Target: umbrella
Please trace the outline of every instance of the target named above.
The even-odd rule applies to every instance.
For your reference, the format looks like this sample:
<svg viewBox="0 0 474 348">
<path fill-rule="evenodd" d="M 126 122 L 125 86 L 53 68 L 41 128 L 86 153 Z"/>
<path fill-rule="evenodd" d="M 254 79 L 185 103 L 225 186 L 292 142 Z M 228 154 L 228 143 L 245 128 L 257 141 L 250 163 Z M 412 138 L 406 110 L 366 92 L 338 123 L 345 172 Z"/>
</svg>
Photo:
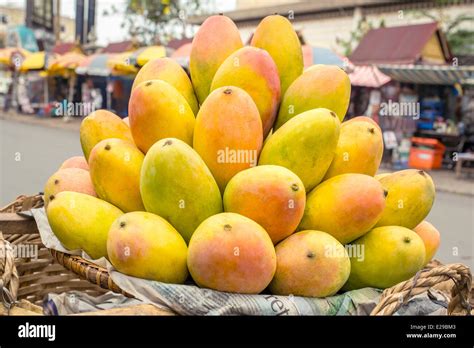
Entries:
<svg viewBox="0 0 474 348">
<path fill-rule="evenodd" d="M 307 45 L 303 45 L 302 50 L 303 50 L 304 66 L 306 68 L 315 64 L 335 65 L 345 69 L 346 66 L 345 59 L 327 48 L 321 47 L 315 47 Z"/>
<path fill-rule="evenodd" d="M 115 72 L 130 73 L 135 73 L 139 70 L 138 69 L 134 64 L 131 64 L 131 58 L 134 52 L 123 52 L 125 53 L 114 54 L 116 55 L 111 55 L 111 56 L 107 63 L 109 67 L 115 71 Z"/>
<path fill-rule="evenodd" d="M 353 71 L 349 73 L 349 77 L 351 81 L 351 85 L 356 86 L 368 87 L 377 88 L 391 81 L 390 77 L 384 74 L 375 66 L 354 66 Z"/>
<path fill-rule="evenodd" d="M 111 55 L 109 54 L 94 54 L 87 57 L 80 63 L 76 69 L 76 73 L 81 75 L 100 76 L 108 76 L 111 74 L 111 70 L 108 65 L 108 61 Z"/>
<path fill-rule="evenodd" d="M 55 74 L 60 74 L 64 73 L 68 71 L 74 71 L 80 64 L 86 60 L 86 56 L 82 53 L 70 52 L 63 55 L 59 56 L 54 59 L 52 59 L 48 67 L 48 72 Z"/>
<path fill-rule="evenodd" d="M 175 59 L 182 67 L 188 67 L 189 65 L 189 59 L 191 51 L 192 45 L 191 41 L 181 46 L 175 51 L 172 53 L 171 58 Z"/>
<path fill-rule="evenodd" d="M 191 51 L 192 47 L 192 43 L 190 42 L 181 46 L 176 50 L 172 53 L 171 58 L 185 58 L 190 56 Z"/>
<path fill-rule="evenodd" d="M 9 66 L 14 66 L 15 64 L 15 57 L 19 57 L 20 59 L 16 65 L 18 67 L 20 67 L 23 59 L 31 54 L 30 52 L 24 49 L 20 48 L 13 47 L 10 47 L 6 48 L 0 49 L 0 64 L 1 64 Z"/>
<path fill-rule="evenodd" d="M 146 64 L 150 60 L 158 58 L 166 57 L 166 48 L 163 46 L 149 46 L 140 48 L 132 53 L 130 57 L 130 64 L 140 67 Z"/>
<path fill-rule="evenodd" d="M 40 70 L 47 69 L 49 59 L 53 59 L 57 56 L 53 54 L 49 55 L 44 51 L 39 51 L 41 52 L 36 52 L 31 54 L 27 56 L 20 66 L 20 70 L 21 72 L 25 72 L 33 70 Z"/>
</svg>

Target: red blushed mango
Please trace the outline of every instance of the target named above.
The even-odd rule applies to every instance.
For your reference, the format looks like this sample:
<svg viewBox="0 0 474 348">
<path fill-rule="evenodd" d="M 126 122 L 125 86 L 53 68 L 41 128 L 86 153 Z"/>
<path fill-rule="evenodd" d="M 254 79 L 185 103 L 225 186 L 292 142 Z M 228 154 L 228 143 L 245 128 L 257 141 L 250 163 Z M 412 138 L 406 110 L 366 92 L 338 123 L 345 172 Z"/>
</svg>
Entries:
<svg viewBox="0 0 474 348">
<path fill-rule="evenodd" d="M 304 65 L 303 60 L 303 54 L 299 38 L 290 21 L 285 17 L 278 15 L 271 15 L 264 18 L 258 25 L 252 38 L 251 45 L 266 50 L 272 57 L 278 68 L 281 85 L 281 94 L 283 95 L 291 83 L 302 74 Z"/>
<path fill-rule="evenodd" d="M 265 165 L 251 168 L 238 173 L 228 183 L 223 198 L 225 211 L 237 213 L 250 218 L 261 225 L 268 233 L 274 244 L 287 237 L 295 231 L 303 215 L 306 197 L 305 189 L 301 180 L 291 171 L 281 166 Z"/>
<path fill-rule="evenodd" d="M 198 110 L 198 105 L 191 82 L 188 76 L 181 66 L 174 60 L 170 58 L 156 58 L 158 59 L 151 60 L 140 69 L 134 80 L 132 90 L 138 86 L 141 83 L 146 81 L 158 79 L 167 82 L 177 89 L 185 98 L 195 115 Z"/>
<path fill-rule="evenodd" d="M 278 74 L 278 68 L 269 53 L 264 50 L 254 47 L 243 47 L 228 57 L 222 64 L 217 71 L 212 82 L 211 91 L 224 86 L 234 86 L 239 87 L 246 91 L 253 99 L 259 111 L 262 122 L 263 132 L 264 137 L 268 134 L 273 125 L 278 110 L 278 106 L 280 99 L 280 80 Z"/>
<path fill-rule="evenodd" d="M 77 192 L 96 197 L 96 193 L 93 186 L 89 172 L 86 170 L 78 168 L 65 168 L 59 170 L 50 177 L 47 182 L 44 189 L 44 196 L 45 206 L 47 207 L 49 203 L 59 192 L 68 191 Z"/>
<path fill-rule="evenodd" d="M 180 234 L 163 218 L 148 212 L 131 212 L 123 215 L 116 219 L 110 228 L 107 240 L 107 253 L 110 261 L 119 272 L 136 277 L 168 283 L 183 283 L 188 275 L 186 262 L 187 252 L 187 246 Z"/>
<path fill-rule="evenodd" d="M 228 56 L 243 46 L 239 31 L 233 21 L 228 17 L 221 15 L 215 15 L 207 18 L 202 24 L 194 37 L 191 50 L 189 66 L 191 78 L 199 103 L 202 104 L 210 92 L 210 87 L 215 74 L 220 66 Z"/>
<path fill-rule="evenodd" d="M 208 97 L 202 106 L 197 116 L 194 134 L 193 147 L 204 161 L 212 173 L 222 193 L 223 193 L 228 181 L 238 172 L 256 165 L 263 141 L 262 125 L 257 107 L 250 96 L 243 90 L 237 87 L 229 86 L 214 90 Z"/>
<path fill-rule="evenodd" d="M 264 229 L 257 223 L 241 215 L 232 213 L 221 213 L 208 218 L 196 229 L 189 243 L 187 264 L 190 273 L 195 282 L 200 286 L 221 291 L 249 294 L 258 294 L 266 288 L 272 279 L 276 269 L 276 256 L 272 241 Z"/>
<path fill-rule="evenodd" d="M 422 221 L 419 225 L 414 228 L 414 232 L 418 234 L 424 242 L 426 254 L 424 265 L 428 264 L 428 262 L 432 259 L 439 247 L 440 243 L 440 233 L 432 224 L 427 221 Z"/>
<path fill-rule="evenodd" d="M 375 175 L 380 165 L 383 153 L 383 140 L 382 133 L 379 127 L 368 121 L 360 117 L 356 117 L 349 122 L 342 123 L 339 138 L 334 157 L 328 170 L 325 175 L 324 180 L 341 174 L 352 173 L 358 173 L 373 176 Z"/>
<path fill-rule="evenodd" d="M 84 156 L 74 156 L 64 161 L 59 169 L 73 168 L 77 168 L 82 169 L 89 171 L 89 166 Z"/>
<path fill-rule="evenodd" d="M 314 297 L 324 297 L 334 295 L 344 285 L 348 278 L 350 273 L 351 263 L 344 246 L 333 237 L 325 232 L 309 230 L 295 233 L 281 242 L 276 246 L 277 264 L 277 269 L 274 277 L 269 287 L 271 292 L 278 295 L 291 295 Z"/>
<path fill-rule="evenodd" d="M 348 76 L 343 70 L 336 66 L 330 65 L 314 65 L 306 70 L 289 86 L 282 99 L 275 125 L 275 130 L 279 128 L 291 118 L 305 111 L 317 108 L 325 108 L 335 112 L 341 122 L 344 118 L 349 104 L 351 89 L 350 80 Z"/>
<path fill-rule="evenodd" d="M 193 112 L 186 100 L 173 86 L 166 82 L 161 80 L 152 80 L 140 83 L 132 92 L 129 103 L 129 110 L 130 126 L 134 141 L 138 148 L 145 154 L 153 144 L 159 140 L 170 137 L 179 139 L 190 145 L 192 144 L 193 134 L 195 119 Z"/>
<path fill-rule="evenodd" d="M 140 152 L 132 142 L 112 138 L 103 140 L 94 147 L 90 155 L 90 173 L 95 190 L 100 198 L 116 206 L 125 212 L 138 211 L 145 211 L 140 192 L 139 184 L 141 167 L 145 156 Z"/>
<path fill-rule="evenodd" d="M 133 141 L 132 135 L 128 126 L 124 123 L 120 117 L 109 111 L 105 110 L 96 110 L 82 120 L 80 131 L 80 140 L 84 155 L 87 161 L 89 159 L 89 155 L 93 147 L 102 140 L 110 138 L 117 138 L 130 141 Z"/>
<path fill-rule="evenodd" d="M 308 196 L 304 215 L 299 227 L 302 230 L 310 229 L 324 231 L 332 235 L 340 242 L 344 244 L 352 241 L 360 237 L 366 233 L 375 225 L 382 215 L 385 207 L 385 193 L 380 182 L 372 177 L 361 174 L 342 174 L 325 181 L 310 192 Z"/>
</svg>

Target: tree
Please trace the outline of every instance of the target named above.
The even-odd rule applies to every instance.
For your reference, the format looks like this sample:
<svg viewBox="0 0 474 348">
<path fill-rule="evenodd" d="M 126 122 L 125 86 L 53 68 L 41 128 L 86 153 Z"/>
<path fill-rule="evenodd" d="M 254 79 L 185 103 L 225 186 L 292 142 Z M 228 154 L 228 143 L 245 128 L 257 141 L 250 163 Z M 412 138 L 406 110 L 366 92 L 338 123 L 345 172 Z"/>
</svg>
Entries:
<svg viewBox="0 0 474 348">
<path fill-rule="evenodd" d="M 186 22 L 189 16 L 202 14 L 203 4 L 207 2 L 206 0 L 128 0 L 125 11 L 122 26 L 126 28 L 131 36 L 136 39 L 141 43 L 146 45 L 159 44 L 167 44 L 171 39 L 187 37 L 192 35 L 193 27 Z M 110 13 L 104 13 L 104 15 L 117 15 L 119 12 L 116 6 L 112 6 Z"/>
<path fill-rule="evenodd" d="M 471 13 L 467 14 L 461 14 L 454 17 L 451 16 L 446 12 L 445 7 L 453 2 L 449 0 L 436 0 L 437 6 L 435 11 L 421 10 L 413 11 L 412 14 L 415 18 L 421 18 L 426 17 L 438 22 L 446 36 L 448 42 L 449 42 L 451 50 L 454 55 L 470 55 L 474 54 L 474 31 L 470 29 L 474 27 L 474 17 Z M 469 24 L 462 27 L 463 24 Z"/>
</svg>

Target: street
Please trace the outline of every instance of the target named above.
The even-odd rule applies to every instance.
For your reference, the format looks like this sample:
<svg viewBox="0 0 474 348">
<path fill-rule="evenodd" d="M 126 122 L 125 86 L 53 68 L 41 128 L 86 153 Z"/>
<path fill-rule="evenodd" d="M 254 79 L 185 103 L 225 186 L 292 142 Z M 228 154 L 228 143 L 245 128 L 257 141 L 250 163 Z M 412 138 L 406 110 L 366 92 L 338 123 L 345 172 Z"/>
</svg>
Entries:
<svg viewBox="0 0 474 348">
<path fill-rule="evenodd" d="M 82 154 L 78 132 L 73 130 L 47 127 L 4 120 L 0 120 L 0 151 L 2 158 L 0 172 L 0 205 L 3 206 L 15 199 L 19 194 L 32 194 L 42 191 L 45 183 L 49 176 L 69 157 Z M 441 234 L 441 246 L 435 258 L 445 263 L 451 263 L 460 262 L 473 267 L 474 239 L 474 196 L 453 194 L 444 192 L 438 192 L 434 206 L 427 219 L 437 227 Z"/>
</svg>

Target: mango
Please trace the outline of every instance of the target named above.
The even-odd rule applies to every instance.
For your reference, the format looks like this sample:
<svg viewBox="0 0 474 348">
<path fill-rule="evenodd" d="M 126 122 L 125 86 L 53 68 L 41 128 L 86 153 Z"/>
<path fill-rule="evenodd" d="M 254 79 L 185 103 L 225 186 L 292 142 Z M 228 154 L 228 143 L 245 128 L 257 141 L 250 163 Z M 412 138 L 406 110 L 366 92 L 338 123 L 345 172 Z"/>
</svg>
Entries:
<svg viewBox="0 0 474 348">
<path fill-rule="evenodd" d="M 187 264 L 187 246 L 182 236 L 164 219 L 149 212 L 131 212 L 123 215 L 115 220 L 109 230 L 107 242 L 107 251 L 111 264 L 120 272 L 135 277 L 167 283 L 183 284 L 188 275 Z"/>
<path fill-rule="evenodd" d="M 140 190 L 146 210 L 156 214 L 166 219 L 174 226 L 187 242 L 201 222 L 210 216 L 222 212 L 222 198 L 216 182 L 211 173 L 204 162 L 192 148 L 182 141 L 177 139 L 167 138 L 157 142 L 146 155 L 142 167 L 140 179 Z"/>
<path fill-rule="evenodd" d="M 392 174 L 390 173 L 380 173 L 382 174 L 378 174 L 374 176 L 375 179 L 381 181 L 379 180 L 390 175 Z"/>
<path fill-rule="evenodd" d="M 303 215 L 306 199 L 306 195 L 303 183 L 293 172 L 281 166 L 263 165 L 244 170 L 236 174 L 229 182 L 225 190 L 223 198 L 225 212 L 232 212 L 240 214 L 249 218 L 261 225 L 268 233 L 274 244 L 287 237 L 295 231 Z"/>
<path fill-rule="evenodd" d="M 440 233 L 432 224 L 427 221 L 423 221 L 414 228 L 414 232 L 418 234 L 421 238 L 424 244 L 426 253 L 425 258 L 424 265 L 426 265 L 432 260 L 438 249 L 440 244 Z"/>
<path fill-rule="evenodd" d="M 293 117 L 305 111 L 317 108 L 326 108 L 336 113 L 341 123 L 344 118 L 350 101 L 351 85 L 348 75 L 339 67 L 332 65 L 314 65 L 306 70 L 289 86 L 282 99 L 279 111 L 274 127 L 276 130 Z"/>
<path fill-rule="evenodd" d="M 257 294 L 264 290 L 273 278 L 276 268 L 276 256 L 272 241 L 264 229 L 258 224 L 250 219 L 236 213 L 221 213 L 208 218 L 197 228 L 190 241 L 188 251 L 188 269 L 193 279 L 199 286 L 221 291 L 248 294 Z"/>
<path fill-rule="evenodd" d="M 259 111 L 262 122 L 263 132 L 264 138 L 273 126 L 278 109 L 278 105 L 280 100 L 280 82 L 277 67 L 268 52 L 258 48 L 252 47 L 243 47 L 232 54 L 224 61 L 215 74 L 214 78 L 211 85 L 211 91 L 221 87 L 230 86 L 235 86 L 243 89 L 251 96 Z"/>
<path fill-rule="evenodd" d="M 126 117 L 122 119 L 125 124 L 126 122 L 127 126 L 131 127 L 130 126 L 129 117 Z"/>
<path fill-rule="evenodd" d="M 358 117 L 354 117 L 344 122 L 343 124 L 349 124 L 352 122 L 357 122 L 364 121 L 369 123 L 376 127 L 377 129 L 381 131 L 381 129 L 378 123 L 371 118 L 366 116 L 356 116 Z"/>
<path fill-rule="evenodd" d="M 129 110 L 130 126 L 134 141 L 138 148 L 145 154 L 156 141 L 164 138 L 173 137 L 182 140 L 191 145 L 192 143 L 195 118 L 192 110 L 184 97 L 173 86 L 166 82 L 161 80 L 151 80 L 139 84 L 132 92 L 129 103 Z"/>
<path fill-rule="evenodd" d="M 411 229 L 415 228 L 429 213 L 434 202 L 435 196 L 435 187 L 431 178 L 425 171 L 413 169 L 408 169 L 392 173 L 391 175 L 381 178 L 380 181 L 383 187 L 388 193 L 386 201 L 386 206 L 382 215 L 376 226 L 402 226 Z"/>
<path fill-rule="evenodd" d="M 158 79 L 167 82 L 178 90 L 186 100 L 195 115 L 198 111 L 198 105 L 192 84 L 187 74 L 179 64 L 173 59 L 165 57 L 151 60 L 142 67 L 137 74 L 132 85 L 132 90 L 136 88 L 141 83 L 146 81 Z"/>
<path fill-rule="evenodd" d="M 269 287 L 271 293 L 278 295 L 291 295 L 313 297 L 322 297 L 331 296 L 337 293 L 346 282 L 349 276 L 351 264 L 348 254 L 343 245 L 330 235 L 325 232 L 310 230 L 295 233 L 284 240 L 276 246 L 277 266 L 276 273 Z"/>
<path fill-rule="evenodd" d="M 371 176 L 375 175 L 381 163 L 383 152 L 383 140 L 382 133 L 379 127 L 372 124 L 364 120 L 356 120 L 360 117 L 356 117 L 349 122 L 342 123 L 336 152 L 332 162 L 325 176 L 324 180 L 341 174 L 352 173 L 356 173 L 365 174 Z"/>
<path fill-rule="evenodd" d="M 262 150 L 259 161 L 259 165 L 269 164 L 282 166 L 290 170 L 298 176 L 303 182 L 307 192 L 320 183 L 323 178 L 333 159 L 339 136 L 340 126 L 340 122 L 335 113 L 323 108 L 307 111 L 295 117 L 282 127 L 275 132 L 267 141 Z"/>
<path fill-rule="evenodd" d="M 255 31 L 251 41 L 251 45 L 265 50 L 270 54 L 277 66 L 279 74 L 281 86 L 281 94 L 283 95 L 292 82 L 303 73 L 304 66 L 302 48 L 298 36 L 287 18 L 279 15 L 271 15 L 266 17 L 260 22 Z"/>
<path fill-rule="evenodd" d="M 197 116 L 194 134 L 193 147 L 202 158 L 212 173 L 222 193 L 228 181 L 238 172 L 256 165 L 263 141 L 262 125 L 257 107 L 251 97 L 242 89 L 232 86 L 216 89 L 210 94 L 202 106 Z"/>
<path fill-rule="evenodd" d="M 209 94 L 212 81 L 217 70 L 227 57 L 239 49 L 243 46 L 239 31 L 233 21 L 228 17 L 221 15 L 209 16 L 202 24 L 193 38 L 190 56 L 189 68 L 192 82 L 198 100 L 201 105 Z"/>
<path fill-rule="evenodd" d="M 381 184 L 375 178 L 362 174 L 343 174 L 325 181 L 308 194 L 305 211 L 299 227 L 300 231 L 310 229 L 323 231 L 330 234 L 343 244 L 350 242 L 360 237 L 369 231 L 375 225 L 382 215 L 385 207 L 385 194 Z"/>
<path fill-rule="evenodd" d="M 83 169 L 75 168 L 65 168 L 59 170 L 48 179 L 44 189 L 44 198 L 45 206 L 47 207 L 50 201 L 60 192 L 67 191 L 80 192 L 95 197 L 97 196 L 93 186 L 89 172 Z"/>
<path fill-rule="evenodd" d="M 144 155 L 140 152 L 132 142 L 112 138 L 101 141 L 92 150 L 89 157 L 90 173 L 95 190 L 100 198 L 116 206 L 125 212 L 138 211 L 144 211 L 145 209 L 142 202 L 139 184 L 141 168 L 144 159 Z"/>
<path fill-rule="evenodd" d="M 425 248 L 422 239 L 414 232 L 406 228 L 398 226 L 386 226 L 382 227 L 374 228 L 362 237 L 353 242 L 351 245 L 352 250 L 359 250 L 359 255 L 351 255 L 351 272 L 348 280 L 342 289 L 347 290 L 359 289 L 365 287 L 373 287 L 383 289 L 387 288 L 406 280 L 415 275 L 423 266 L 425 258 Z"/>
<path fill-rule="evenodd" d="M 133 141 L 130 129 L 122 120 L 121 118 L 113 113 L 106 110 L 96 110 L 83 119 L 80 129 L 80 141 L 86 160 L 88 160 L 90 152 L 95 145 L 104 139 L 113 138 L 117 138 L 125 140 Z"/>
<path fill-rule="evenodd" d="M 112 224 L 117 218 L 123 214 L 121 210 L 109 203 L 100 199 L 81 193 L 65 191 L 57 194 L 50 202 L 46 210 L 48 220 L 52 230 L 56 236 L 67 249 L 72 250 L 81 249 L 87 253 L 91 258 L 96 259 L 103 257 L 107 257 L 107 238 L 109 230 Z"/>
<path fill-rule="evenodd" d="M 77 168 L 82 169 L 89 171 L 89 166 L 84 156 L 73 156 L 62 163 L 59 169 L 73 168 Z"/>
</svg>

